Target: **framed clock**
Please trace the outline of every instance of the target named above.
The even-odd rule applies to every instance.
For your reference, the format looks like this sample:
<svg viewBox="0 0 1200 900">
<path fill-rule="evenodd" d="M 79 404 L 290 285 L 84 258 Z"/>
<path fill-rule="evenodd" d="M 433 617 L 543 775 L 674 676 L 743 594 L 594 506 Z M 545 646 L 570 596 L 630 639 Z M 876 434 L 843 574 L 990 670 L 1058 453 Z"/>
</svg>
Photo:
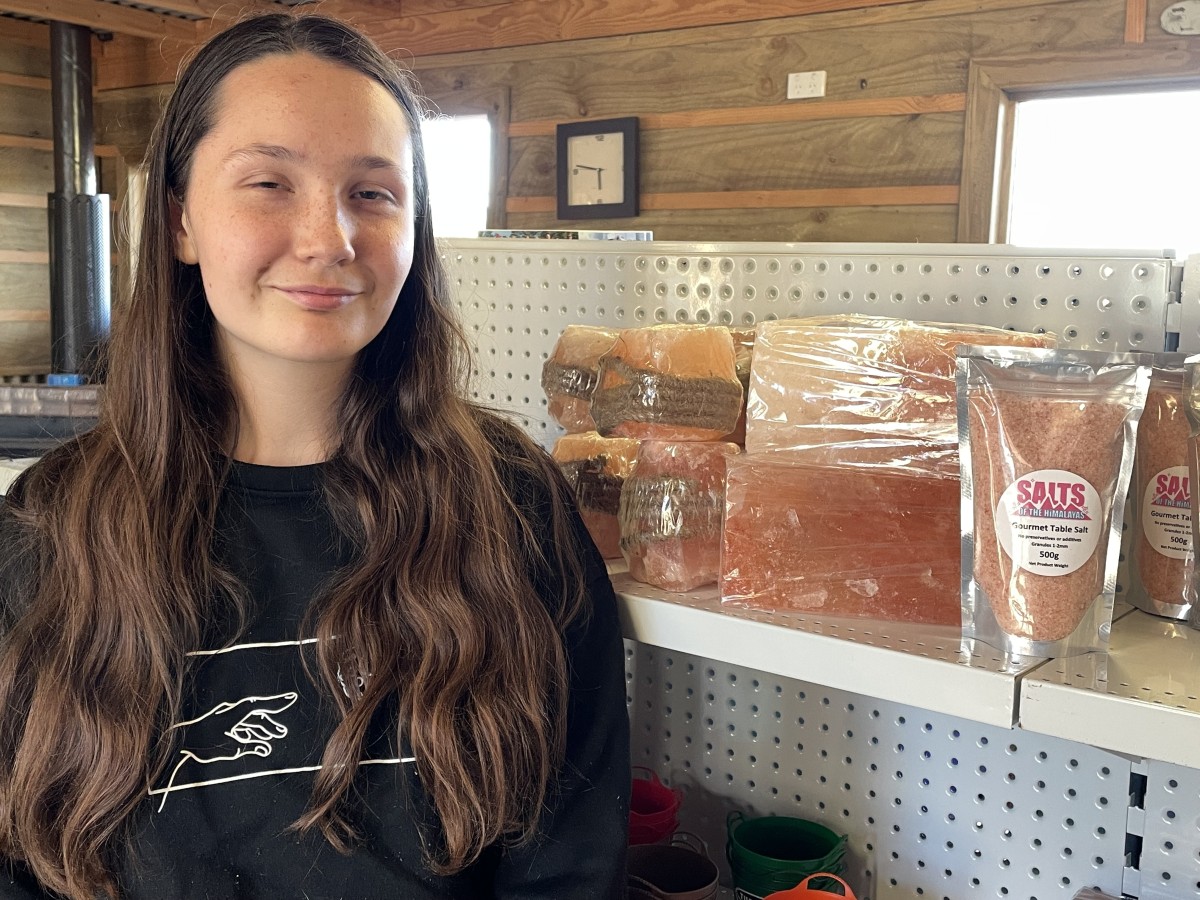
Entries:
<svg viewBox="0 0 1200 900">
<path fill-rule="evenodd" d="M 638 120 L 635 116 L 561 124 L 557 126 L 557 215 L 559 219 L 585 219 L 633 217 L 639 215 L 638 192 Z"/>
</svg>

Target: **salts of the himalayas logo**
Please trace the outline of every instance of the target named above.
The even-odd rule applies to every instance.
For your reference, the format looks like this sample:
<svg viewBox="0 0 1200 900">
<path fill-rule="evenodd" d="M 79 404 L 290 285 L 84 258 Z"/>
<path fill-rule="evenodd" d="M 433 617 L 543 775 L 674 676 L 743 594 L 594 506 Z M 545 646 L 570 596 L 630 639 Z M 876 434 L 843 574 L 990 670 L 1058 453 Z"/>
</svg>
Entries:
<svg viewBox="0 0 1200 900">
<path fill-rule="evenodd" d="M 1183 509 L 1190 509 L 1190 486 L 1188 477 L 1162 472 L 1157 475 L 1154 486 L 1154 492 L 1151 504 L 1155 506 Z"/>
<path fill-rule="evenodd" d="M 1017 507 L 1014 515 L 1019 517 L 1090 520 L 1086 498 L 1086 482 L 1053 481 L 1025 478 L 1015 483 Z"/>
</svg>

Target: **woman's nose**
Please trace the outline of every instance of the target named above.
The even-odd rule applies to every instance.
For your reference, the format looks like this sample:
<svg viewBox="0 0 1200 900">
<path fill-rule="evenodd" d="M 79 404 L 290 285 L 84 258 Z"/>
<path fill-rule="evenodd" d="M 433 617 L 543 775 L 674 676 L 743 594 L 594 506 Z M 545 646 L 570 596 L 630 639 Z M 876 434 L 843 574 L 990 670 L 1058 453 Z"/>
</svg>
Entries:
<svg viewBox="0 0 1200 900">
<path fill-rule="evenodd" d="M 354 259 L 354 224 L 350 214 L 335 196 L 313 196 L 299 213 L 293 226 L 294 232 L 295 250 L 298 256 L 306 261 L 312 260 L 327 266 L 348 262 Z"/>
</svg>

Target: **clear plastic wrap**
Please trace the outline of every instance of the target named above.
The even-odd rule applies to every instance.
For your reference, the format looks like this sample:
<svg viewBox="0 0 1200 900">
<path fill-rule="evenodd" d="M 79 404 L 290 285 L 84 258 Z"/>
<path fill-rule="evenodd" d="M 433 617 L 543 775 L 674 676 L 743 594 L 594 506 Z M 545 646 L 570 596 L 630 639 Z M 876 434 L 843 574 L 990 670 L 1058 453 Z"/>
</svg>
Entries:
<svg viewBox="0 0 1200 900">
<path fill-rule="evenodd" d="M 956 480 L 895 474 L 887 471 L 811 466 L 769 454 L 729 459 L 719 588 L 723 603 L 741 607 L 818 612 L 829 615 L 959 626 L 958 484 Z"/>
<path fill-rule="evenodd" d="M 1183 405 L 1184 354 L 1148 354 L 1153 368 L 1144 410 L 1139 423 L 1130 497 L 1135 525 L 1133 544 L 1133 583 L 1126 600 L 1146 612 L 1176 619 L 1185 619 L 1194 600 L 1192 524 L 1188 454 L 1189 428 Z"/>
<path fill-rule="evenodd" d="M 1189 426 L 1187 446 L 1187 461 L 1190 483 L 1195 483 L 1200 474 L 1200 355 L 1186 357 L 1184 368 L 1184 376 L 1182 397 L 1184 413 Z M 1200 629 L 1200 602 L 1193 602 L 1185 618 L 1186 623 L 1191 627 Z M 1192 524 L 1192 534 L 1193 548 L 1200 547 L 1200 516 L 1193 515 Z M 1200 567 L 1193 567 L 1190 589 L 1193 595 L 1200 594 Z"/>
<path fill-rule="evenodd" d="M 671 591 L 687 591 L 716 581 L 720 550 L 722 517 L 725 504 L 726 461 L 740 453 L 739 446 L 726 442 L 645 441 L 641 445 L 634 474 L 626 479 L 620 498 L 621 549 L 634 579 Z"/>
<path fill-rule="evenodd" d="M 1026 656 L 1064 656 L 1107 649 L 1121 540 L 1123 506 L 1129 485 L 1138 422 L 1144 406 L 1151 371 L 1143 355 L 1003 347 L 962 348 L 958 362 L 958 414 L 962 468 L 962 597 L 964 634 L 1010 653 Z"/>
<path fill-rule="evenodd" d="M 607 328 L 569 324 L 559 337 L 551 354 L 543 365 L 542 386 L 547 398 L 547 409 L 551 417 L 569 433 L 579 433 L 596 430 L 596 425 L 591 414 L 592 396 L 599 378 L 599 360 L 616 342 L 617 332 Z"/>
<path fill-rule="evenodd" d="M 749 382 L 753 358 L 753 353 L 756 336 L 754 329 L 730 329 L 735 351 L 735 369 L 738 380 L 743 389 L 743 401 L 734 431 L 721 439 L 744 447 L 746 434 L 746 407 L 745 400 L 749 395 Z"/>
<path fill-rule="evenodd" d="M 958 478 L 957 433 L 955 409 L 955 351 L 959 344 L 975 344 L 1053 347 L 1056 340 L 1049 334 L 1028 334 L 980 326 L 965 326 L 848 315 L 761 322 L 758 327 L 747 407 L 747 453 L 781 452 L 813 465 L 862 467 L 947 478 Z"/>
<path fill-rule="evenodd" d="M 599 432 L 608 435 L 660 441 L 716 441 L 733 432 L 744 404 L 743 389 L 737 377 L 734 344 L 729 330 L 721 326 L 686 325 L 680 324 L 621 330 L 613 347 L 599 360 L 599 381 L 593 394 L 591 411 Z"/>
<path fill-rule="evenodd" d="M 635 468 L 640 441 L 626 438 L 605 438 L 595 432 L 562 435 L 551 452 L 572 488 L 581 517 L 598 549 L 605 558 L 621 558 L 620 531 L 618 516 L 621 489 Z"/>
</svg>

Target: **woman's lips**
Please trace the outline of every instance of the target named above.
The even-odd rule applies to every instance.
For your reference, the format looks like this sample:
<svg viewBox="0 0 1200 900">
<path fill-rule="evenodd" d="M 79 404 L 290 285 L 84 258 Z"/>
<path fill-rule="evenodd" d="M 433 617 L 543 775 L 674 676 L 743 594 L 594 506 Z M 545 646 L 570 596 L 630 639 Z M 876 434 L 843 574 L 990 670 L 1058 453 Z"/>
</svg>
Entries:
<svg viewBox="0 0 1200 900">
<path fill-rule="evenodd" d="M 361 292 L 352 288 L 341 286 L 300 285 L 289 285 L 276 288 L 292 302 L 305 309 L 320 311 L 336 310 L 350 303 Z"/>
</svg>

